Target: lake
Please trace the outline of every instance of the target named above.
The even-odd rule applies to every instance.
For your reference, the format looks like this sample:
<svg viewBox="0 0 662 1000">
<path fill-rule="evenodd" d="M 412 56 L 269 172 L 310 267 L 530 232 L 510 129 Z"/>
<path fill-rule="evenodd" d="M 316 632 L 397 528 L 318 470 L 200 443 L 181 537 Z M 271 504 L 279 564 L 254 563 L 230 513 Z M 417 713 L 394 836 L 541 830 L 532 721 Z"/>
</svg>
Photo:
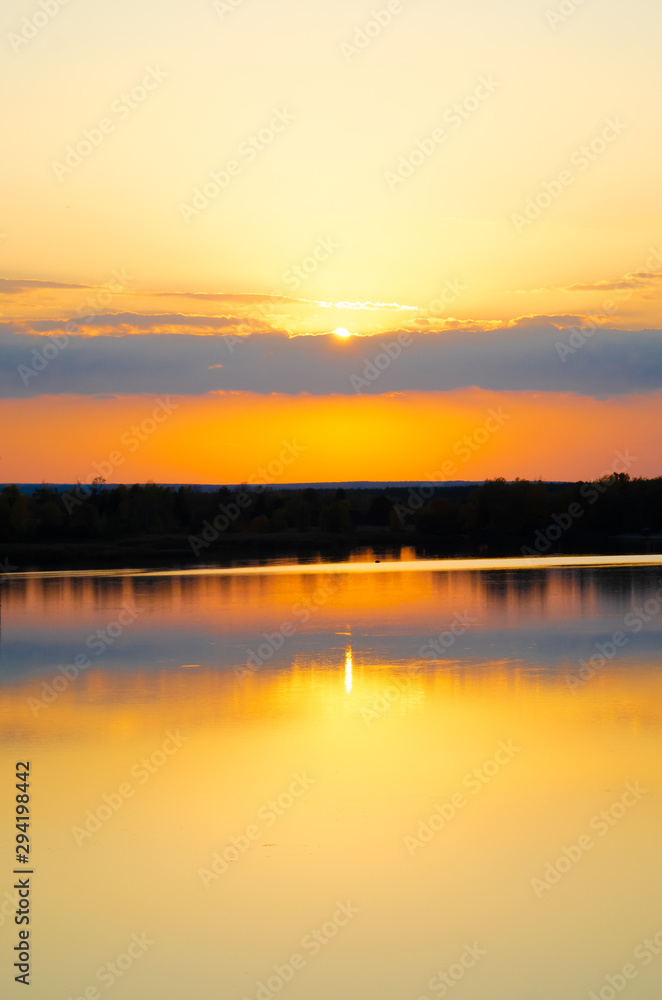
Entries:
<svg viewBox="0 0 662 1000">
<path fill-rule="evenodd" d="M 455 1000 L 659 1000 L 662 990 L 662 802 L 662 568 L 659 557 L 416 563 L 406 551 L 401 561 L 376 563 L 369 552 L 347 564 L 276 565 L 229 570 L 36 573 L 6 577 L 0 588 L 0 695 L 2 839 L 0 878 L 0 942 L 5 996 L 22 995 L 16 971 L 18 880 L 30 882 L 30 979 L 32 1000 L 115 997 L 119 1000 L 364 1000 L 429 1000 L 448 995 Z M 29 763 L 29 866 L 15 861 L 14 767 Z"/>
</svg>

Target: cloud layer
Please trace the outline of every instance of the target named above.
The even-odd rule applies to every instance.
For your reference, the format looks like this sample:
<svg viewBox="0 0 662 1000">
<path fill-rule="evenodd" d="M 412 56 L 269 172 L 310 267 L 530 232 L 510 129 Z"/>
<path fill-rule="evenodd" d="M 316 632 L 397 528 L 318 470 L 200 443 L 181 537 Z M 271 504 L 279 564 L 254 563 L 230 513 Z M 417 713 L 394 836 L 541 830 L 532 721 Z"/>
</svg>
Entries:
<svg viewBox="0 0 662 1000">
<path fill-rule="evenodd" d="M 509 327 L 491 331 L 428 333 L 397 331 L 374 337 L 355 337 L 343 340 L 331 335 L 289 337 L 283 333 L 255 333 L 238 337 L 235 321 L 219 318 L 209 327 L 210 337 L 185 333 L 125 335 L 65 336 L 59 323 L 33 324 L 48 331 L 56 328 L 55 338 L 16 333 L 9 323 L 0 328 L 0 396 L 9 399 L 47 394 L 110 395 L 159 394 L 200 395 L 216 390 L 310 395 L 445 391 L 472 386 L 497 391 L 571 392 L 597 398 L 633 393 L 649 393 L 662 387 L 662 331 L 571 330 L 550 325 Z M 89 322 L 103 327 L 106 317 L 95 317 Z M 143 317 L 146 330 L 155 317 Z M 171 324 L 176 317 L 157 317 Z M 125 318 L 133 326 L 134 317 Z"/>
</svg>

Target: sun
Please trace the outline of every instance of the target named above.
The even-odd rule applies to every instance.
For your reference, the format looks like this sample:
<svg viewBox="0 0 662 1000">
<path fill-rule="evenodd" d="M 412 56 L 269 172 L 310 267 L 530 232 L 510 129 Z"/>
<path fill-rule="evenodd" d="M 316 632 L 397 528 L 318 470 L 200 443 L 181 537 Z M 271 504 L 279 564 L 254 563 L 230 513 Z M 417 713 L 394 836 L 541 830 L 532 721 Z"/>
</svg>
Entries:
<svg viewBox="0 0 662 1000">
<path fill-rule="evenodd" d="M 351 332 L 345 328 L 340 327 L 332 332 L 338 336 L 343 338 L 347 338 L 352 336 Z"/>
</svg>

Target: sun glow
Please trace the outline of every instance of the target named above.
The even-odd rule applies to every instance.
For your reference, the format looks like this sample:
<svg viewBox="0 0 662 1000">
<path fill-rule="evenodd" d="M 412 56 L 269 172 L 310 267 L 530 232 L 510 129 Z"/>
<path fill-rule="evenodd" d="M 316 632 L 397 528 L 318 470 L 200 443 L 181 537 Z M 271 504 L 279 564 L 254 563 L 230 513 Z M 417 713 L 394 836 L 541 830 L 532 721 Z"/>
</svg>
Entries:
<svg viewBox="0 0 662 1000">
<path fill-rule="evenodd" d="M 348 338 L 352 336 L 351 332 L 345 328 L 340 327 L 333 331 L 334 334 L 340 337 L 344 338 Z"/>
</svg>

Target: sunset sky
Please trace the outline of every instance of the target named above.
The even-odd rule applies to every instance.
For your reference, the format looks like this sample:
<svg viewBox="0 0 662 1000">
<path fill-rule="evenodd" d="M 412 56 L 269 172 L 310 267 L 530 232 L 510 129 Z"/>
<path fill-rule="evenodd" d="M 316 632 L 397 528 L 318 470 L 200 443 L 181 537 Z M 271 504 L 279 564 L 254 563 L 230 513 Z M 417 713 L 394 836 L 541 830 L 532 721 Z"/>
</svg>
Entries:
<svg viewBox="0 0 662 1000">
<path fill-rule="evenodd" d="M 1 9 L 4 195 L 0 216 L 0 483 L 85 480 L 235 483 L 261 476 L 288 445 L 296 456 L 274 481 L 481 479 L 493 475 L 577 479 L 626 470 L 633 476 L 662 475 L 659 417 L 662 398 L 662 229 L 659 44 L 662 8 L 651 0 L 399 0 L 198 0 L 97 0 L 5 0 Z"/>
</svg>

